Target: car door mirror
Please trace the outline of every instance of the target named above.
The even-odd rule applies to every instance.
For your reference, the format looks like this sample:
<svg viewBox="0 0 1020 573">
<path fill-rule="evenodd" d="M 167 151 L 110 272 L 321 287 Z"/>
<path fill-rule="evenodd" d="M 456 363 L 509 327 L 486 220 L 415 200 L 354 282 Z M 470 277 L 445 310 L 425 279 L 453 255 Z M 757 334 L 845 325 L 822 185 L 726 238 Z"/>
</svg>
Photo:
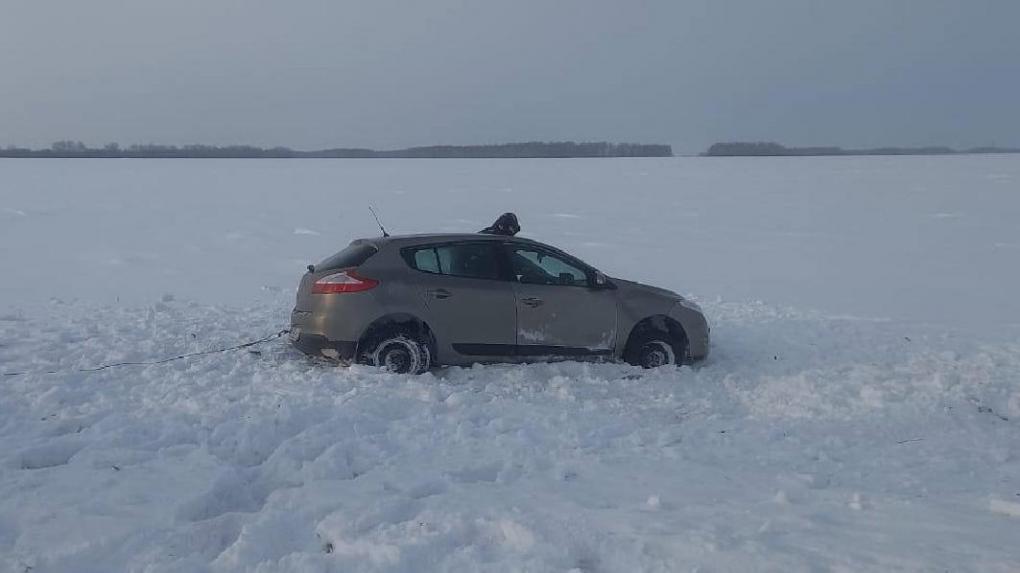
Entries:
<svg viewBox="0 0 1020 573">
<path fill-rule="evenodd" d="M 593 287 L 598 289 L 611 288 L 611 284 L 608 280 L 605 274 L 600 271 L 595 270 L 593 276 Z"/>
</svg>

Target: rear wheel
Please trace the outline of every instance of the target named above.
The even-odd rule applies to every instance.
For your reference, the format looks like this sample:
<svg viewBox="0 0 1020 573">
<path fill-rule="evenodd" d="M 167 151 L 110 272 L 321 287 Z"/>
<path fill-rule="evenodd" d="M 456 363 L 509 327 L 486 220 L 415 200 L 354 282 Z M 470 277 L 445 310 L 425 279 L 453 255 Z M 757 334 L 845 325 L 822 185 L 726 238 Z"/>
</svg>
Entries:
<svg viewBox="0 0 1020 573">
<path fill-rule="evenodd" d="M 401 374 L 420 374 L 429 370 L 432 363 L 432 353 L 428 343 L 409 333 L 396 331 L 386 334 L 378 338 L 363 355 L 363 361 L 369 364 L 383 368 L 390 372 Z"/>
</svg>

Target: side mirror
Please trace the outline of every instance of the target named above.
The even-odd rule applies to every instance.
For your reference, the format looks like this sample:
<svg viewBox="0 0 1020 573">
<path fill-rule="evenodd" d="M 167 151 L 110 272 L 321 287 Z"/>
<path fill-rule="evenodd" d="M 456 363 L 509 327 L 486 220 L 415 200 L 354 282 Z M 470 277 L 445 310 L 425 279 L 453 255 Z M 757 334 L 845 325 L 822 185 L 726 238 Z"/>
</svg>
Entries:
<svg viewBox="0 0 1020 573">
<path fill-rule="evenodd" d="M 594 280 L 593 280 L 595 288 L 607 288 L 609 283 L 607 278 L 605 274 L 600 271 L 596 270 L 594 273 Z"/>
</svg>

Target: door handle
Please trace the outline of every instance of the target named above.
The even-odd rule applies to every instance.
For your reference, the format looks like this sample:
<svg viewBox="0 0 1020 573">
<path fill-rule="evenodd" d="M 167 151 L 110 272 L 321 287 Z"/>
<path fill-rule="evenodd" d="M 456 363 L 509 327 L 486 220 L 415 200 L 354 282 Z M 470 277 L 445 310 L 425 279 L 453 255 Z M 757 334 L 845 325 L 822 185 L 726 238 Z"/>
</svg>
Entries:
<svg viewBox="0 0 1020 573">
<path fill-rule="evenodd" d="M 535 297 L 529 297 L 521 299 L 522 304 L 533 308 L 540 306 L 545 303 L 542 299 Z"/>
<path fill-rule="evenodd" d="M 451 297 L 452 293 L 447 289 L 439 288 L 440 289 L 435 289 L 428 291 L 430 295 L 437 299 L 445 299 Z"/>
</svg>

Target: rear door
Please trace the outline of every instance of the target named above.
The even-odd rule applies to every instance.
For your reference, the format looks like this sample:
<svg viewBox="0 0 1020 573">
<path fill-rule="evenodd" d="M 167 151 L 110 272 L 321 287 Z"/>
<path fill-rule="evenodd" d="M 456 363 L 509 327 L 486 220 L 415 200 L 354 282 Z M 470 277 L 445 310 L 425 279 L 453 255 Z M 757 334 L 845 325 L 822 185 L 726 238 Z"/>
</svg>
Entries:
<svg viewBox="0 0 1020 573">
<path fill-rule="evenodd" d="M 516 341 L 516 305 L 513 287 L 509 281 L 498 243 L 491 241 L 465 241 L 439 244 L 407 247 L 400 251 L 405 260 L 414 270 L 413 284 L 420 292 L 423 317 L 432 328 L 436 337 L 441 362 L 452 363 L 501 358 L 512 355 Z"/>
<path fill-rule="evenodd" d="M 594 288 L 592 270 L 579 261 L 538 245 L 509 242 L 505 246 L 511 271 L 517 311 L 517 335 L 518 353 L 524 356 L 562 355 L 576 357 L 610 355 L 615 347 L 617 335 L 617 302 L 614 290 Z"/>
</svg>

